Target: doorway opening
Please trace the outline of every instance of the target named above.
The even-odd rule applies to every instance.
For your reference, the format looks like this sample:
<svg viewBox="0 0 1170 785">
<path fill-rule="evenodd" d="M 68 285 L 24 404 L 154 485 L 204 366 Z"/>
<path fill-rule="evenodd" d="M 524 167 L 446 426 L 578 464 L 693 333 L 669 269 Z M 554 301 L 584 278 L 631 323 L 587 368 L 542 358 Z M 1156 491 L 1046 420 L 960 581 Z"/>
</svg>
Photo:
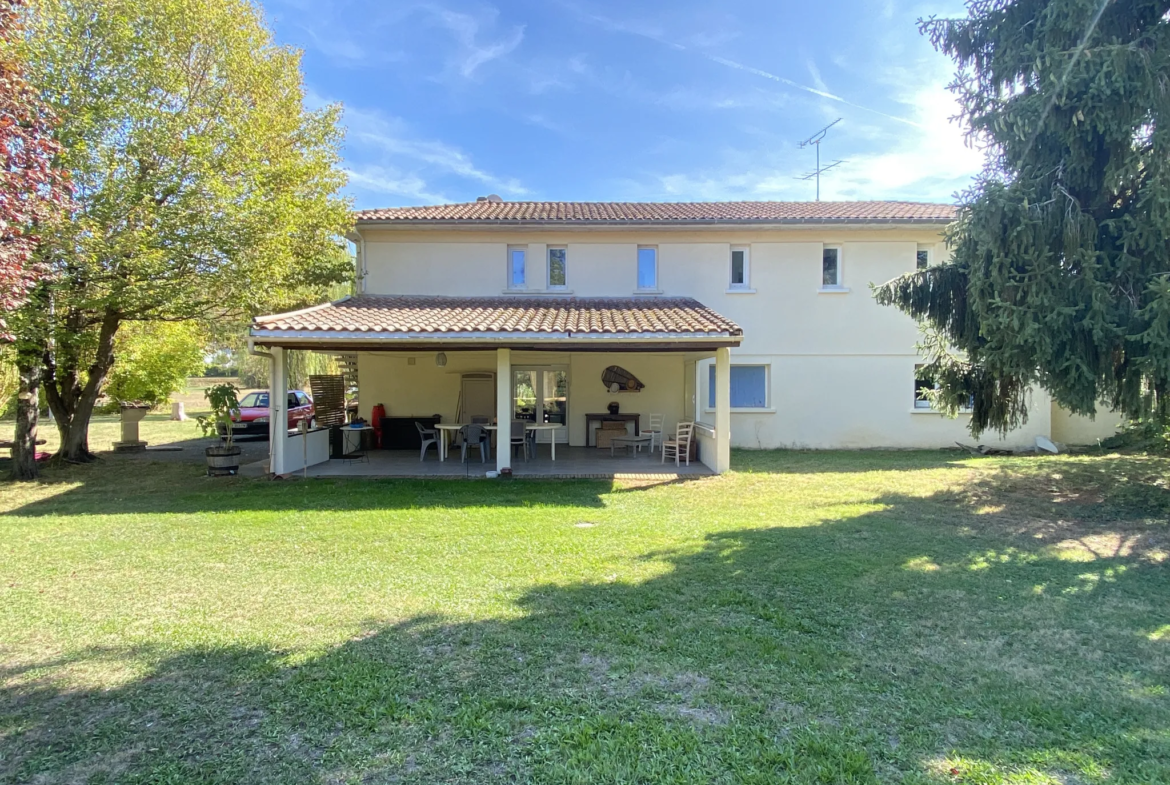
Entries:
<svg viewBox="0 0 1170 785">
<path fill-rule="evenodd" d="M 512 388 L 513 410 L 512 415 L 514 419 L 541 424 L 548 424 L 560 426 L 552 429 L 537 431 L 537 441 L 545 443 L 554 438 L 557 443 L 568 443 L 568 367 L 547 366 L 536 368 L 513 368 Z"/>
</svg>

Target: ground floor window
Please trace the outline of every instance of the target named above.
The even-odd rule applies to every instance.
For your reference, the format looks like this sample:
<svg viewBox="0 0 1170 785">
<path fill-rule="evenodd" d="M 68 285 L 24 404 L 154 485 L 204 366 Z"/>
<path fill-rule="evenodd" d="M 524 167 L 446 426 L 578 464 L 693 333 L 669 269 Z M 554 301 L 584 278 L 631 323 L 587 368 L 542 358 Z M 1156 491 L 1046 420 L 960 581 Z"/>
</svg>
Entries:
<svg viewBox="0 0 1170 785">
<path fill-rule="evenodd" d="M 938 388 L 938 382 L 925 370 L 925 366 L 921 364 L 915 364 L 914 391 L 914 409 L 930 410 L 934 408 L 929 398 L 929 394 Z M 968 399 L 966 405 L 960 407 L 960 412 L 969 412 L 973 407 L 974 401 L 973 396 Z"/>
<path fill-rule="evenodd" d="M 922 364 L 917 364 L 915 367 L 914 390 L 914 409 L 931 409 L 932 405 L 928 397 L 930 393 L 934 390 L 936 386 L 932 377 L 926 373 Z"/>
<path fill-rule="evenodd" d="M 730 399 L 730 409 L 762 408 L 768 408 L 768 365 L 732 365 L 730 369 L 731 392 Z M 715 390 L 716 366 L 713 364 L 709 366 L 708 407 L 713 409 L 716 405 Z"/>
</svg>

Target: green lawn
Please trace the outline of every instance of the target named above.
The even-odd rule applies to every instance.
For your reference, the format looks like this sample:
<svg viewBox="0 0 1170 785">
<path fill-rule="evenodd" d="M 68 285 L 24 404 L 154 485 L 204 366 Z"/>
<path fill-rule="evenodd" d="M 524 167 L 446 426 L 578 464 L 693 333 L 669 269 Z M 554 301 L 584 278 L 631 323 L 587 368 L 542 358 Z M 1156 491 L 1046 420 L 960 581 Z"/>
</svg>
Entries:
<svg viewBox="0 0 1170 785">
<path fill-rule="evenodd" d="M 735 453 L 732 475 L 676 484 L 638 486 L 589 481 L 260 481 L 207 479 L 195 463 L 146 464 L 121 457 L 48 475 L 40 485 L 0 483 L 0 782 L 709 783 L 1170 783 L 1170 621 L 1168 460 L 1116 457 L 971 459 L 948 452 L 917 453 Z"/>
</svg>

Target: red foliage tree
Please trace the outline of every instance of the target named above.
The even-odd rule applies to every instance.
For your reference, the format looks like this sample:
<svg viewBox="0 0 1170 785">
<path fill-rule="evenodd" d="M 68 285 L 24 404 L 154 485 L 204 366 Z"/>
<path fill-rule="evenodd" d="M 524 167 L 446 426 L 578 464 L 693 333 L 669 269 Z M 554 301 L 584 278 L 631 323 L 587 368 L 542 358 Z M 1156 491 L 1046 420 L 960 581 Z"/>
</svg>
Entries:
<svg viewBox="0 0 1170 785">
<path fill-rule="evenodd" d="M 23 34 L 22 21 L 25 0 L 0 0 L 0 175 L 0 340 L 13 341 L 6 318 L 22 305 L 45 272 L 32 258 L 38 243 L 37 228 L 64 208 L 72 194 L 67 173 L 53 165 L 61 148 L 53 136 L 57 118 L 26 79 L 19 52 Z M 37 477 L 36 456 L 37 428 L 42 359 L 17 343 L 16 362 L 21 384 L 17 397 L 15 434 L 12 452 L 12 475 L 19 480 Z"/>
<path fill-rule="evenodd" d="M 60 148 L 53 135 L 56 122 L 53 113 L 41 100 L 37 90 L 25 80 L 17 45 L 22 34 L 21 17 L 24 0 L 0 0 L 0 158 L 0 311 L 0 340 L 11 340 L 4 317 L 21 305 L 42 272 L 31 258 L 38 241 L 36 227 L 50 218 L 66 204 L 70 196 L 68 174 L 53 165 Z"/>
</svg>

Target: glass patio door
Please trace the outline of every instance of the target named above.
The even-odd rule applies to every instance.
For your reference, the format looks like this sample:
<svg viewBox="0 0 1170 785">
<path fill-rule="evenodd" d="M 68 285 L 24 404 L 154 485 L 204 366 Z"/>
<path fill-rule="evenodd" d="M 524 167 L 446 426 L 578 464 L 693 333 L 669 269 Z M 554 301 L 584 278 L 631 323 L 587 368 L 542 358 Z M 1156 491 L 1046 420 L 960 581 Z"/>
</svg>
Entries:
<svg viewBox="0 0 1170 785">
<path fill-rule="evenodd" d="M 554 429 L 536 431 L 537 442 L 546 443 L 555 438 L 557 443 L 568 443 L 568 374 L 565 368 L 514 368 L 512 386 L 513 418 L 529 422 L 560 426 Z"/>
</svg>

